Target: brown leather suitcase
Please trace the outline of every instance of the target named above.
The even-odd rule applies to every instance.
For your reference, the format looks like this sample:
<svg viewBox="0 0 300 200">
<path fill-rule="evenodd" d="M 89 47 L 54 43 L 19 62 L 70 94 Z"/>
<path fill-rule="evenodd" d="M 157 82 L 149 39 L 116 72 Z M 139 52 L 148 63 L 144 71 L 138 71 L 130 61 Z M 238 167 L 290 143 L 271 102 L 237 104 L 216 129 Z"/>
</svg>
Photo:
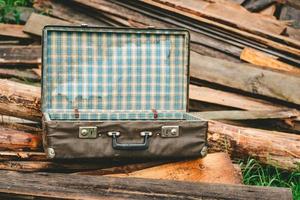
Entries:
<svg viewBox="0 0 300 200">
<path fill-rule="evenodd" d="M 58 159 L 94 158 L 126 159 L 131 158 L 173 158 L 205 156 L 207 151 L 207 121 L 198 118 L 188 113 L 189 55 L 189 33 L 185 30 L 113 28 L 69 26 L 46 26 L 43 31 L 43 65 L 42 92 L 43 132 L 44 148 L 49 158 Z"/>
</svg>

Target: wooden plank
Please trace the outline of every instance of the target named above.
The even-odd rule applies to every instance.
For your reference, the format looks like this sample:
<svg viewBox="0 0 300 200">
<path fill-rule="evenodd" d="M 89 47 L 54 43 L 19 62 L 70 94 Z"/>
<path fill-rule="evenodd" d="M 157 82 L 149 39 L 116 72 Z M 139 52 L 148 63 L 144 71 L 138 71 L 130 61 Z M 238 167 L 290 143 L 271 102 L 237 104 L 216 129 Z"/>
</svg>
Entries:
<svg viewBox="0 0 300 200">
<path fill-rule="evenodd" d="M 300 42 L 296 41 L 297 40 L 292 40 L 286 37 L 282 37 L 278 35 L 270 34 L 265 34 L 257 35 L 241 30 L 210 20 L 197 15 L 186 12 L 175 8 L 169 5 L 165 5 L 159 0 L 142 0 L 142 2 L 146 3 L 153 6 L 179 14 L 196 20 L 200 22 L 206 23 L 213 26 L 221 28 L 224 30 L 229 31 L 238 35 L 240 35 L 250 39 L 254 41 L 257 41 L 261 43 L 280 50 L 294 54 L 300 56 L 300 46 Z M 282 41 L 284 44 L 282 44 L 265 38 L 263 37 L 270 37 L 275 38 L 278 40 Z M 284 45 L 285 44 L 287 44 L 290 46 Z"/>
<path fill-rule="evenodd" d="M 17 151 L 0 151 L 0 161 L 16 161 L 14 160 L 21 161 L 28 161 L 26 160 L 35 161 L 45 161 L 47 160 L 46 156 L 44 152 L 35 152 Z"/>
<path fill-rule="evenodd" d="M 239 111 L 235 110 L 231 111 L 217 111 L 197 112 L 190 113 L 201 118 L 209 120 L 244 120 L 265 119 L 287 119 L 300 117 L 300 112 L 296 110 L 290 109 L 286 110 L 276 110 L 256 111 Z"/>
<path fill-rule="evenodd" d="M 191 67 L 190 71 L 191 77 L 198 79 L 216 83 L 219 84 L 238 89 L 255 94 L 258 94 L 275 98 L 285 101 L 297 104 L 300 104 L 300 91 L 298 86 L 300 85 L 300 76 L 293 76 L 289 74 L 282 73 L 259 68 L 252 65 L 244 64 L 233 63 L 228 61 L 223 60 L 200 55 L 194 52 L 191 52 L 191 60 L 190 58 Z M 285 80 L 285 84 L 282 84 L 281 80 Z"/>
<path fill-rule="evenodd" d="M 23 149 L 36 150 L 41 148 L 41 136 L 36 135 L 8 128 L 0 127 L 0 150 L 21 150 Z"/>
<path fill-rule="evenodd" d="M 72 24 L 66 21 L 54 18 L 47 16 L 34 13 L 32 13 L 25 25 L 24 29 L 23 30 L 24 32 L 40 36 L 42 35 L 42 29 L 47 25 L 70 25 Z"/>
<path fill-rule="evenodd" d="M 228 184 L 242 184 L 242 179 L 241 175 L 235 169 L 228 154 L 224 153 L 213 153 L 209 154 L 205 157 L 206 158 L 193 160 L 170 163 L 149 168 L 129 173 L 123 174 L 108 175 L 108 176 L 119 177 L 149 178 L 156 179 L 173 180 L 195 182 L 219 183 Z"/>
<path fill-rule="evenodd" d="M 23 30 L 24 26 L 22 25 L 8 24 L 4 24 L 0 23 L 0 35 L 3 36 L 7 36 L 11 37 L 27 39 L 31 36 L 23 32 Z"/>
<path fill-rule="evenodd" d="M 274 16 L 276 9 L 276 5 L 272 5 L 264 9 L 259 12 L 260 14 L 274 18 L 276 17 Z"/>
<path fill-rule="evenodd" d="M 248 156 L 254 157 L 261 162 L 265 164 L 275 166 L 283 169 L 290 170 L 298 170 L 300 162 L 300 149 L 299 147 L 300 135 L 284 133 L 283 132 L 269 131 L 251 128 L 247 128 L 235 126 L 230 125 L 219 122 L 213 121 L 209 121 L 208 132 L 208 142 L 210 146 L 210 151 L 213 152 L 224 151 L 230 153 L 233 157 L 237 157 L 244 158 Z"/>
<path fill-rule="evenodd" d="M 237 185 L 230 185 L 206 183 L 192 183 L 179 181 L 144 179 L 132 178 L 98 177 L 79 175 L 51 174 L 23 173 L 0 171 L 0 196 L 7 198 L 21 198 L 64 199 L 108 199 L 212 199 L 233 199 L 237 200 L 256 199 L 273 200 L 277 199 L 286 200 L 292 200 L 292 195 L 290 189 L 282 188 L 260 187 Z"/>
<path fill-rule="evenodd" d="M 227 92 L 210 88 L 199 86 L 194 85 L 190 85 L 189 87 L 189 91 L 190 99 L 195 100 L 201 101 L 209 103 L 212 103 L 224 106 L 232 107 L 237 108 L 244 110 L 248 110 L 257 111 L 285 109 L 286 107 L 279 105 L 263 100 L 251 97 L 243 96 L 243 95 L 230 92 Z"/>
<path fill-rule="evenodd" d="M 249 48 L 245 47 L 247 48 L 244 48 L 240 56 L 240 59 L 255 65 L 264 67 L 281 71 L 288 72 L 293 73 L 291 74 L 296 74 L 300 75 L 300 68 L 298 68 L 280 61 L 273 57 L 267 54 L 254 49 Z"/>
<path fill-rule="evenodd" d="M 11 65 L 37 65 L 41 63 L 41 46 L 0 46 L 0 65 L 6 65 L 4 66 Z"/>
<path fill-rule="evenodd" d="M 40 87 L 30 86 L 30 85 L 18 83 L 13 81 L 5 80 L 0 80 L 0 114 L 22 118 L 40 122 L 42 115 L 40 111 L 40 94 L 41 92 Z"/>
<path fill-rule="evenodd" d="M 27 70 L 9 69 L 1 68 L 0 71 L 0 78 L 16 78 L 21 80 L 34 81 L 40 81 L 40 77 L 35 74 L 32 70 Z"/>
</svg>

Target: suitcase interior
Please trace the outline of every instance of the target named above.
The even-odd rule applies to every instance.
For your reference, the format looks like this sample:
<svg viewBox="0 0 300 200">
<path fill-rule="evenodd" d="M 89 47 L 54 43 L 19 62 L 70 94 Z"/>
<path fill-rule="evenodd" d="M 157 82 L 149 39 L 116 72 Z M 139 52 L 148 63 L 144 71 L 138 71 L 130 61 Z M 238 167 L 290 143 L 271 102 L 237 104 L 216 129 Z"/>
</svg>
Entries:
<svg viewBox="0 0 300 200">
<path fill-rule="evenodd" d="M 169 30 L 116 28 L 81 27 L 49 26 L 44 28 L 43 35 L 43 53 L 42 110 L 47 121 L 56 120 L 74 121 L 79 120 L 97 121 L 108 120 L 197 120 L 197 118 L 186 113 L 188 104 L 189 60 L 189 33 L 184 30 Z"/>
</svg>

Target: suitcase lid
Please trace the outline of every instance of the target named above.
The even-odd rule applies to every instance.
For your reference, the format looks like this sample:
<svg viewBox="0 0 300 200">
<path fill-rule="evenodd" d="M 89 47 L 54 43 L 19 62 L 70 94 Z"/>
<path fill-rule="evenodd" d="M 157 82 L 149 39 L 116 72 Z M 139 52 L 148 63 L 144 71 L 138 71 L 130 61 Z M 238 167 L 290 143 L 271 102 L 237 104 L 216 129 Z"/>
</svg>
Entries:
<svg viewBox="0 0 300 200">
<path fill-rule="evenodd" d="M 93 111 L 100 112 L 122 111 L 169 112 L 187 112 L 189 72 L 189 32 L 184 30 L 148 29 L 81 27 L 51 26 L 46 26 L 43 31 L 43 64 L 42 87 L 42 112 L 47 113 L 54 111 L 67 112 Z"/>
</svg>

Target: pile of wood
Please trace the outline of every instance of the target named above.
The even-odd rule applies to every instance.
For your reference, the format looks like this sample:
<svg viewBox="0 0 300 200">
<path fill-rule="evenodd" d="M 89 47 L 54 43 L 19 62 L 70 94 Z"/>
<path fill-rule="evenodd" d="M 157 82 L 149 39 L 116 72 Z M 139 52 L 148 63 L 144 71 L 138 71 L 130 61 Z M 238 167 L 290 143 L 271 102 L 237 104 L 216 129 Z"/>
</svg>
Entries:
<svg viewBox="0 0 300 200">
<path fill-rule="evenodd" d="M 11 194 L 43 197 L 64 197 L 60 192 L 73 193 L 80 198 L 82 188 L 90 187 L 86 197 L 96 197 L 93 193 L 96 181 L 103 189 L 98 194 L 113 190 L 111 198 L 118 197 L 125 199 L 141 191 L 146 184 L 155 185 L 151 180 L 135 180 L 138 186 L 133 191 L 130 177 L 143 178 L 169 179 L 170 181 L 162 181 L 150 190 L 160 197 L 174 197 L 179 198 L 192 192 L 191 198 L 199 198 L 204 190 L 208 190 L 206 198 L 222 198 L 227 195 L 235 195 L 233 199 L 251 198 L 251 190 L 255 190 L 258 198 L 263 193 L 266 199 L 278 199 L 278 195 L 282 195 L 280 199 L 290 199 L 289 193 L 278 190 L 267 190 L 242 186 L 211 186 L 211 191 L 206 189 L 210 186 L 198 184 L 197 193 L 194 185 L 190 183 L 179 183 L 190 189 L 176 192 L 172 189 L 177 183 L 172 181 L 185 181 L 238 184 L 242 183 L 238 167 L 234 167 L 231 160 L 253 157 L 262 163 L 291 171 L 299 170 L 300 162 L 300 40 L 300 3 L 296 0 L 208 0 L 143 0 L 137 1 L 109 0 L 63 1 L 39 0 L 34 3 L 35 12 L 23 17 L 24 25 L 0 24 L 0 79 L 0 144 L 0 169 L 5 170 L 33 172 L 48 172 L 71 173 L 72 177 L 54 174 L 52 181 L 65 189 L 50 190 L 47 185 L 41 184 L 41 191 L 25 193 L 31 184 L 44 183 L 45 175 L 37 175 L 9 173 L 5 177 L 0 170 L 2 180 L 9 178 L 29 181 L 27 186 L 17 184 L 16 189 L 5 189 L 0 183 L 0 196 L 7 197 Z M 190 54 L 190 111 L 203 118 L 209 120 L 209 144 L 210 154 L 204 160 L 183 161 L 176 163 L 164 161 L 134 163 L 114 162 L 88 162 L 84 164 L 76 162 L 52 162 L 46 159 L 42 149 L 40 99 L 41 59 L 41 41 L 42 27 L 49 25 L 72 25 L 87 24 L 93 26 L 127 27 L 184 28 L 189 30 L 191 35 Z M 86 175 L 113 175 L 114 177 L 91 178 L 89 183 L 82 182 L 67 190 L 68 183 L 84 180 Z M 139 198 L 155 198 L 145 193 L 139 193 Z M 161 191 L 160 184 L 169 186 L 168 190 Z M 218 187 L 219 194 L 213 192 L 214 187 Z M 117 182 L 121 183 L 119 187 L 113 184 Z M 117 177 L 128 177 L 123 180 Z M 120 189 L 125 190 L 119 194 Z M 49 16 L 38 14 L 45 13 Z"/>
</svg>

